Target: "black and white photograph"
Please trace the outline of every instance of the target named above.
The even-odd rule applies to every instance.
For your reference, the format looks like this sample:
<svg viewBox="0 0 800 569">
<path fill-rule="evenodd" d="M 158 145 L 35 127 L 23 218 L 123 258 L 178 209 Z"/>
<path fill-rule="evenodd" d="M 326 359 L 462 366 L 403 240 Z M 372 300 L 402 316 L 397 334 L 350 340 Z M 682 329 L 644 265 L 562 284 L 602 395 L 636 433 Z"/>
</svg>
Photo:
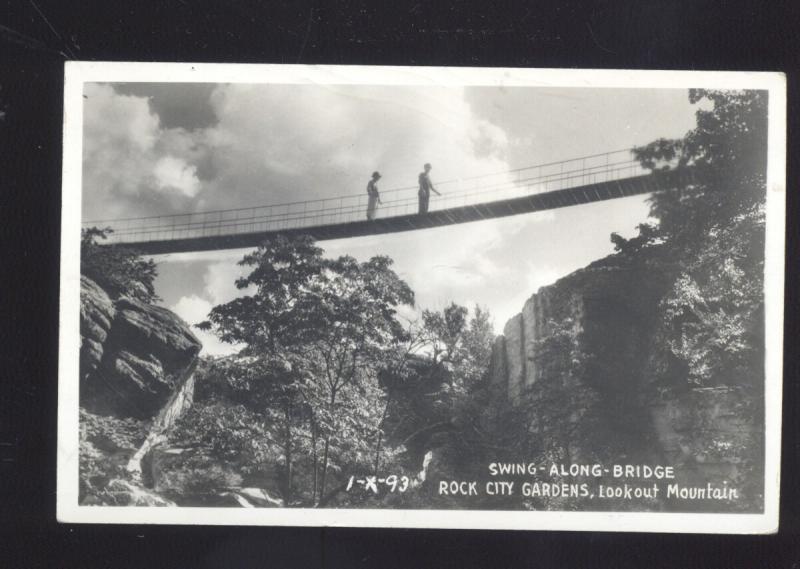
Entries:
<svg viewBox="0 0 800 569">
<path fill-rule="evenodd" d="M 781 74 L 504 69 L 92 63 L 66 65 L 59 383 L 58 517 L 67 522 L 368 526 L 753 533 L 775 532 L 778 518 L 785 196 L 785 87 Z"/>
</svg>

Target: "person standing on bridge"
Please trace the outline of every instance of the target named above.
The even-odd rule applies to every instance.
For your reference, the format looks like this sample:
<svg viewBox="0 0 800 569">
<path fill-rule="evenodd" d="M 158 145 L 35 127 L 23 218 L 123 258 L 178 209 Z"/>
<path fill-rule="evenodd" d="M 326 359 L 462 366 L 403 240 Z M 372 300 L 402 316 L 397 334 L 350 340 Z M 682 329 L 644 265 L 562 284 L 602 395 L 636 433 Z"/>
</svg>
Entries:
<svg viewBox="0 0 800 569">
<path fill-rule="evenodd" d="M 432 168 L 431 164 L 427 163 L 424 166 L 424 171 L 419 174 L 419 190 L 418 194 L 419 198 L 419 215 L 425 214 L 428 212 L 430 193 L 432 191 L 441 197 L 441 194 L 434 188 L 429 176 L 429 173 Z"/>
<path fill-rule="evenodd" d="M 375 171 L 372 175 L 372 179 L 368 182 L 367 187 L 368 200 L 367 209 L 367 220 L 374 220 L 376 213 L 377 205 L 381 203 L 377 183 L 381 176 L 379 172 Z"/>
</svg>

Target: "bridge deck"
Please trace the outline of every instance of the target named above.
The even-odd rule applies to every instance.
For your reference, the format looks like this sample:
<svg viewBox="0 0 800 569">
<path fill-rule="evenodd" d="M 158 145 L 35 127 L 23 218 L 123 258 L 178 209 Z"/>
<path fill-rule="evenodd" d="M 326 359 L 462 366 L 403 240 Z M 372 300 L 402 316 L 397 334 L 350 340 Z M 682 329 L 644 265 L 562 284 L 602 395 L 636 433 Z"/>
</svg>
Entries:
<svg viewBox="0 0 800 569">
<path fill-rule="evenodd" d="M 154 255 L 172 253 L 257 247 L 268 236 L 278 234 L 308 234 L 318 240 L 327 240 L 417 230 L 535 212 L 619 198 L 669 189 L 688 183 L 693 171 L 689 168 L 661 171 L 595 183 L 585 184 L 559 190 L 543 192 L 512 198 L 431 211 L 425 215 L 409 214 L 376 219 L 281 229 L 183 238 L 171 238 L 124 242 L 126 246 L 133 247 L 145 254 Z"/>
</svg>

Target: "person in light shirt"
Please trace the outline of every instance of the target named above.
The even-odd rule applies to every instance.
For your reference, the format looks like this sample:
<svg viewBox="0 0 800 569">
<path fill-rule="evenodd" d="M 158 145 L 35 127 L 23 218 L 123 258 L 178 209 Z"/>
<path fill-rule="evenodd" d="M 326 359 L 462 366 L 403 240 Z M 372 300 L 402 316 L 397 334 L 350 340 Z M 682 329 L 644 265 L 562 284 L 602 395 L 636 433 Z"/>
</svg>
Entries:
<svg viewBox="0 0 800 569">
<path fill-rule="evenodd" d="M 375 218 L 377 207 L 381 202 L 377 184 L 378 180 L 381 178 L 381 174 L 377 171 L 375 171 L 367 185 L 368 202 L 367 207 L 367 219 L 371 221 Z"/>
</svg>

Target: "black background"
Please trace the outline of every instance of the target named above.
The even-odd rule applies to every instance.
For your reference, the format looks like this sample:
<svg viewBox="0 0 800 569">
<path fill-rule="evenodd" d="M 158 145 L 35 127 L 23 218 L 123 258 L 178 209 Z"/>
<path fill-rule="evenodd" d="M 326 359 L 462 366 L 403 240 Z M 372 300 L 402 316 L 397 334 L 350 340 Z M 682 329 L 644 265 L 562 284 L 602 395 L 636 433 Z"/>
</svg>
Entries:
<svg viewBox="0 0 800 569">
<path fill-rule="evenodd" d="M 797 2 L 686 2 L 647 0 L 616 2 L 461 2 L 342 2 L 338 3 L 163 0 L 156 2 L 9 0 L 0 3 L 0 103 L 7 114 L 0 127 L 0 411 L 0 567 L 459 567 L 715 567 L 800 568 L 800 517 L 798 513 L 798 357 L 794 349 L 798 337 L 796 260 L 798 255 L 797 193 L 797 102 L 800 50 L 800 9 Z M 55 523 L 56 433 L 61 146 L 63 62 L 70 59 L 95 60 L 552 67 L 785 71 L 789 82 L 789 143 L 784 421 L 780 534 L 773 536 L 737 536 L 530 532 L 118 526 L 63 525 Z"/>
</svg>

